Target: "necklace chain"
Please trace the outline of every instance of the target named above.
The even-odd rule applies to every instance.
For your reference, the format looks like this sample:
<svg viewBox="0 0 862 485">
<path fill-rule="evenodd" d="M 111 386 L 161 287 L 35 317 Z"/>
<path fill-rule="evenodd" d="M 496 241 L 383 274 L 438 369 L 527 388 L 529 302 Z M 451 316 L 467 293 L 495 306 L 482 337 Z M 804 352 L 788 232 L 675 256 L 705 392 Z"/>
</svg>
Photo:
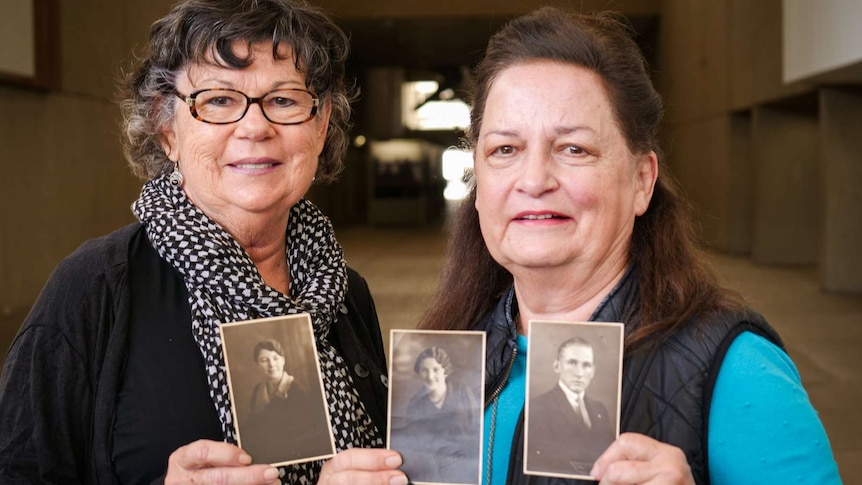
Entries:
<svg viewBox="0 0 862 485">
<path fill-rule="evenodd" d="M 487 467 L 486 474 L 486 485 L 491 485 L 491 480 L 493 448 L 495 433 L 495 429 L 499 396 L 494 398 L 493 404 L 489 434 Z"/>
</svg>

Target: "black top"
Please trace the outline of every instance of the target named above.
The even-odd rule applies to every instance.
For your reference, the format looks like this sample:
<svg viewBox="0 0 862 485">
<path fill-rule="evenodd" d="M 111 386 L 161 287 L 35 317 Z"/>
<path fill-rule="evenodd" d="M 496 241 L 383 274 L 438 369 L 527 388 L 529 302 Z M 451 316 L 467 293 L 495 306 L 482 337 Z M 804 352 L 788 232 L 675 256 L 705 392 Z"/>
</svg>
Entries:
<svg viewBox="0 0 862 485">
<path fill-rule="evenodd" d="M 147 268 L 149 271 L 129 271 L 131 303 L 128 351 L 123 379 L 118 394 L 112 457 L 120 483 L 127 485 L 148 485 L 165 473 L 168 456 L 175 450 L 198 439 L 223 440 L 221 425 L 209 391 L 202 354 L 192 335 L 190 309 L 185 285 L 178 273 L 169 265 L 160 264 L 156 251 L 133 249 L 130 268 Z"/>
<path fill-rule="evenodd" d="M 186 325 L 176 325 L 177 321 L 191 322 L 183 282 L 170 265 L 159 258 L 138 222 L 103 237 L 87 242 L 57 266 L 11 345 L 0 379 L 0 484 L 119 485 L 118 471 L 132 484 L 166 472 L 168 455 L 178 446 L 202 438 L 221 439 L 221 432 L 203 372 L 202 358 Z M 348 267 L 348 294 L 329 333 L 330 342 L 345 360 L 362 403 L 380 433 L 385 437 L 387 388 L 385 356 L 376 311 L 364 279 Z"/>
</svg>

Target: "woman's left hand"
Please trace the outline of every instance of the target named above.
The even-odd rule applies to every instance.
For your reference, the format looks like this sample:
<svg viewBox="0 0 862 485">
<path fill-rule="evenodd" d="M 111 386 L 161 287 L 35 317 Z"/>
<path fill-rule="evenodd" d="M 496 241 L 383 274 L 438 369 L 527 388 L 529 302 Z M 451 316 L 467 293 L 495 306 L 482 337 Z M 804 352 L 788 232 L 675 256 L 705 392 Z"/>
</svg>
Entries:
<svg viewBox="0 0 862 485">
<path fill-rule="evenodd" d="M 599 480 L 600 485 L 660 485 L 695 485 L 688 462 L 682 450 L 674 446 L 661 442 L 642 434 L 632 433 L 623 433 L 596 461 L 590 475 Z"/>
</svg>

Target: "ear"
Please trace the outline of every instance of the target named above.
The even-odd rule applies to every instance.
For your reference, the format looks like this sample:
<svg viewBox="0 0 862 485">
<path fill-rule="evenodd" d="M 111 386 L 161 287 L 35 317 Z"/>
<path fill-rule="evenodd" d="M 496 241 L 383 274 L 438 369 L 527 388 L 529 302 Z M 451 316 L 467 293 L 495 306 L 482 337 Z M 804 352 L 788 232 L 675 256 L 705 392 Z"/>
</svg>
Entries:
<svg viewBox="0 0 862 485">
<path fill-rule="evenodd" d="M 171 161 L 176 162 L 179 160 L 179 152 L 177 144 L 177 139 L 175 126 L 175 122 L 172 119 L 163 129 L 160 138 L 160 143 L 167 156 Z"/>
<path fill-rule="evenodd" d="M 650 201 L 653 194 L 654 188 L 658 175 L 658 161 L 656 153 L 651 150 L 648 154 L 641 156 L 637 163 L 635 175 L 635 184 L 634 211 L 637 216 L 643 215 L 649 206 Z"/>
<path fill-rule="evenodd" d="M 319 132 L 319 139 L 325 141 L 328 130 L 330 117 L 331 117 L 332 105 L 330 100 L 321 103 L 315 116 L 315 120 L 317 120 Z"/>
<path fill-rule="evenodd" d="M 556 358 L 553 364 L 553 368 L 554 372 L 558 374 L 560 373 L 560 369 L 559 360 L 557 359 Z"/>
</svg>

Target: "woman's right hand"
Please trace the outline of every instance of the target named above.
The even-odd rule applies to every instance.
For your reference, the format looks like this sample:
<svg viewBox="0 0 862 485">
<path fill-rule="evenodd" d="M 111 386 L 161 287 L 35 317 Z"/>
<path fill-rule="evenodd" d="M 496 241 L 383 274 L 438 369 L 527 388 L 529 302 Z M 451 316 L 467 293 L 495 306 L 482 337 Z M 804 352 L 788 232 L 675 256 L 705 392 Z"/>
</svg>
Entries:
<svg viewBox="0 0 862 485">
<path fill-rule="evenodd" d="M 201 484 L 222 485 L 279 485 L 278 469 L 269 465 L 251 465 L 252 459 L 245 451 L 232 444 L 208 440 L 198 440 L 175 450 L 169 457 L 164 485 L 197 485 Z"/>
<path fill-rule="evenodd" d="M 408 485 L 408 480 L 405 474 L 397 468 L 402 464 L 401 455 L 396 451 L 385 449 L 353 448 L 338 453 L 324 464 L 317 485 Z"/>
<path fill-rule="evenodd" d="M 627 432 L 620 435 L 596 461 L 590 475 L 600 481 L 599 485 L 695 485 L 694 479 L 685 455 L 680 448 L 664 443 L 642 434 Z"/>
</svg>

